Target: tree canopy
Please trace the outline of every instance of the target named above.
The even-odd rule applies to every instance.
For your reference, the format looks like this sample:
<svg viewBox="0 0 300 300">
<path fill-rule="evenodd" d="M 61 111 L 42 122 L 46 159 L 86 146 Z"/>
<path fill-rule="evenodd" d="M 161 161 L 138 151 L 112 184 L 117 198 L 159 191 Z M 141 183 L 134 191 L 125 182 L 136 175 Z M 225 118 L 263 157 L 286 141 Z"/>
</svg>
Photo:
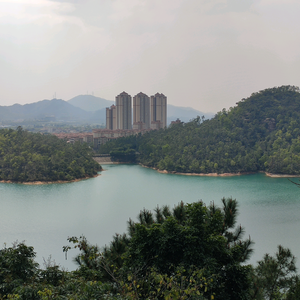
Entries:
<svg viewBox="0 0 300 300">
<path fill-rule="evenodd" d="M 238 209 L 236 200 L 229 198 L 222 198 L 222 207 L 218 207 L 213 203 L 207 206 L 200 201 L 189 204 L 180 203 L 171 210 L 168 206 L 156 207 L 153 212 L 145 209 L 140 212 L 136 221 L 129 220 L 127 234 L 116 234 L 109 245 L 103 248 L 89 244 L 85 236 L 68 238 L 71 245 L 63 247 L 66 252 L 73 247 L 79 249 L 79 255 L 74 259 L 78 265 L 77 270 L 70 272 L 61 269 L 51 259 L 46 261 L 43 270 L 36 263 L 34 249 L 20 242 L 0 250 L 0 299 L 27 300 L 47 300 L 51 299 L 64 300 L 68 299 L 89 300 L 99 299 L 118 300 L 156 299 L 225 300 L 295 300 L 300 298 L 300 278 L 295 267 L 295 258 L 289 249 L 278 245 L 278 252 L 273 256 L 266 254 L 256 267 L 245 264 L 251 254 L 253 245 L 250 239 L 243 239 L 243 228 L 236 224 Z"/>
<path fill-rule="evenodd" d="M 70 238 L 69 240 L 77 245 L 82 252 L 76 259 L 80 267 L 79 271 L 86 275 L 91 280 L 95 278 L 115 283 L 128 295 L 135 297 L 137 293 L 141 299 L 168 299 L 186 299 L 190 297 L 200 299 L 248 299 L 250 284 L 249 275 L 252 268 L 242 264 L 247 261 L 252 251 L 250 239 L 242 239 L 244 231 L 241 226 L 236 226 L 236 221 L 238 209 L 236 200 L 222 198 L 222 208 L 216 207 L 213 202 L 207 207 L 201 201 L 190 204 L 179 203 L 172 211 L 169 207 L 156 208 L 154 213 L 145 209 L 138 215 L 138 222 L 128 221 L 128 234 L 115 235 L 110 245 L 101 253 L 97 247 L 89 245 L 85 239 Z M 186 285 L 186 292 L 181 286 Z M 174 285 L 174 289 L 170 288 Z"/>
<path fill-rule="evenodd" d="M 92 151 L 87 144 L 76 143 L 73 145 L 61 140 L 54 136 L 28 132 L 19 127 L 17 130 L 7 129 L 0 130 L 0 180 L 19 182 L 46 181 L 56 181 L 60 180 L 65 181 L 94 176 L 102 167 L 92 159 Z"/>
<path fill-rule="evenodd" d="M 113 153 L 117 150 L 127 151 L 132 150 L 139 154 L 135 161 L 147 166 L 172 172 L 195 173 L 230 173 L 262 171 L 281 174 L 300 174 L 300 95 L 298 87 L 290 86 L 283 86 L 276 88 L 271 88 L 252 94 L 248 99 L 243 99 L 234 107 L 228 110 L 224 109 L 216 114 L 214 118 L 208 120 L 198 117 L 187 123 L 180 123 L 172 125 L 168 128 L 149 132 L 143 135 L 131 136 L 114 140 L 102 145 L 100 149 L 101 153 Z"/>
</svg>

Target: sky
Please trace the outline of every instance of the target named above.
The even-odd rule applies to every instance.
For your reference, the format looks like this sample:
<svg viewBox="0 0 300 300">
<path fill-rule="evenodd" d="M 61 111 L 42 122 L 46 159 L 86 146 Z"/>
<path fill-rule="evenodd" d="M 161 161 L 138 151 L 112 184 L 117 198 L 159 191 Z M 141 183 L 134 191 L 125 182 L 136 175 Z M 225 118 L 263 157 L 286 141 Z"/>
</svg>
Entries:
<svg viewBox="0 0 300 300">
<path fill-rule="evenodd" d="M 133 96 L 140 92 L 152 95 L 158 92 L 166 95 L 170 104 L 195 108 L 203 112 L 215 112 L 235 106 L 238 101 L 266 88 L 285 85 L 300 85 L 300 19 L 298 15 L 300 8 L 300 0 L 0 0 L 0 105 L 25 104 L 53 98 L 68 100 L 78 95 L 90 94 L 113 101 L 117 95 L 124 91 Z"/>
</svg>

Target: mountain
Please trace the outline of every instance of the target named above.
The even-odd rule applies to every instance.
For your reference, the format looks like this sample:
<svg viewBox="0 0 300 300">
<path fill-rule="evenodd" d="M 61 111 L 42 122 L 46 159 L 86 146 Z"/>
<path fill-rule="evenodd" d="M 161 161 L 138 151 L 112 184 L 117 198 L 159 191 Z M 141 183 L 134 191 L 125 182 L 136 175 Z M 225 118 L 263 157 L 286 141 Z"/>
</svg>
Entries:
<svg viewBox="0 0 300 300">
<path fill-rule="evenodd" d="M 90 113 L 93 115 L 91 115 L 90 120 L 92 122 L 101 124 L 101 123 L 105 124 L 106 122 L 106 108 L 103 108 L 98 110 Z"/>
<path fill-rule="evenodd" d="M 0 121 L 5 121 L 28 120 L 42 120 L 51 117 L 57 120 L 74 121 L 78 121 L 87 120 L 91 117 L 91 113 L 85 111 L 77 107 L 75 107 L 67 102 L 60 99 L 54 99 L 50 100 L 45 100 L 34 103 L 22 105 L 18 104 L 15 104 L 11 106 L 0 106 Z"/>
<path fill-rule="evenodd" d="M 200 117 L 188 123 L 178 123 L 164 130 L 152 131 L 142 136 L 134 136 L 116 140 L 103 145 L 101 153 L 111 153 L 116 150 L 120 153 L 133 150 L 139 153 L 138 160 L 143 165 L 171 172 L 194 173 L 225 173 L 256 172 L 260 171 L 278 174 L 300 175 L 300 91 L 298 87 L 292 86 L 284 86 L 267 89 L 253 94 L 249 98 L 240 100 L 235 107 L 228 110 L 224 109 L 216 114 L 212 119 L 203 121 Z"/>
<path fill-rule="evenodd" d="M 101 119 L 105 124 L 105 119 L 106 113 L 105 108 L 115 104 L 115 101 L 108 100 L 90 95 L 80 95 L 66 101 L 74 106 L 75 106 L 87 111 L 94 112 L 94 116 L 93 119 L 96 119 L 96 116 Z M 167 123 L 169 124 L 174 121 L 178 118 L 183 122 L 187 122 L 197 117 L 197 115 L 202 116 L 204 115 L 207 120 L 211 118 L 215 115 L 212 113 L 204 113 L 189 107 L 180 107 L 169 104 L 167 106 Z"/>
<path fill-rule="evenodd" d="M 206 119 L 209 119 L 213 117 L 215 115 L 212 113 L 204 113 L 202 112 L 189 107 L 180 107 L 169 104 L 167 106 L 168 124 L 172 123 L 171 122 L 171 121 L 175 121 L 178 117 L 181 121 L 185 122 L 189 122 L 192 119 L 196 118 L 198 116 L 202 117 L 204 115 Z"/>
<path fill-rule="evenodd" d="M 111 106 L 115 102 L 90 95 L 80 95 L 67 101 L 59 99 L 45 100 L 25 105 L 15 104 L 11 106 L 0 106 L 0 121 L 6 121 L 39 120 L 47 121 L 48 120 L 81 122 L 105 124 L 106 120 L 106 107 Z M 168 119 L 167 123 L 169 124 L 179 118 L 181 121 L 186 122 L 199 116 L 205 115 L 206 119 L 211 118 L 213 114 L 208 112 L 207 114 L 192 108 L 182 107 L 178 107 L 168 104 Z"/>
<path fill-rule="evenodd" d="M 78 107 L 86 111 L 93 112 L 110 106 L 114 104 L 114 101 L 108 100 L 90 95 L 79 95 L 67 101 L 68 103 L 74 105 L 72 106 Z"/>
</svg>

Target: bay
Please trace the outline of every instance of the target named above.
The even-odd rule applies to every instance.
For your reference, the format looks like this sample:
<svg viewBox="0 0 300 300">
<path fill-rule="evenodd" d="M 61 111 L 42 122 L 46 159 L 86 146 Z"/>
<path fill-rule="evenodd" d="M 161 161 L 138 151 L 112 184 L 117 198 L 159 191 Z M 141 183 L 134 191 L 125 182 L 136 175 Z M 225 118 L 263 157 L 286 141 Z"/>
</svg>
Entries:
<svg viewBox="0 0 300 300">
<path fill-rule="evenodd" d="M 151 210 L 157 206 L 168 205 L 172 207 L 181 201 L 189 203 L 201 200 L 208 205 L 212 200 L 220 207 L 222 197 L 232 197 L 238 201 L 240 214 L 237 222 L 246 228 L 246 236 L 250 235 L 254 243 L 254 254 L 249 262 L 254 264 L 266 253 L 274 254 L 279 244 L 290 248 L 295 256 L 300 260 L 300 189 L 285 178 L 271 178 L 262 174 L 258 174 L 229 177 L 209 177 L 189 176 L 170 174 L 160 174 L 154 170 L 135 165 L 107 165 L 101 175 L 95 178 L 72 183 L 40 185 L 29 185 L 0 183 L 0 246 L 10 246 L 16 240 L 21 241 L 25 240 L 26 244 L 34 247 L 37 254 L 37 260 L 42 266 L 43 258 L 47 259 L 50 255 L 58 264 L 72 271 L 76 266 L 71 259 L 77 254 L 75 250 L 69 250 L 67 261 L 62 250 L 63 246 L 68 244 L 67 237 L 85 235 L 90 242 L 101 247 L 110 242 L 114 234 L 126 232 L 129 218 L 135 220 L 140 210 L 144 208 Z"/>
</svg>

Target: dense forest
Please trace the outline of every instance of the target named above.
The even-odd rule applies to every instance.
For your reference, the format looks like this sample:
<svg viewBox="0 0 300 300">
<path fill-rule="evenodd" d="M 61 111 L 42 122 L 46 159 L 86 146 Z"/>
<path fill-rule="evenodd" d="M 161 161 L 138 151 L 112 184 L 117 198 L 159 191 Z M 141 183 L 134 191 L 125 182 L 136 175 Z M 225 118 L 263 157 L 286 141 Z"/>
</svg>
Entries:
<svg viewBox="0 0 300 300">
<path fill-rule="evenodd" d="M 67 181 L 94 176 L 102 167 L 92 159 L 92 150 L 85 144 L 75 143 L 74 145 L 68 144 L 54 136 L 28 132 L 19 127 L 17 130 L 7 129 L 0 130 L 0 180 L 16 182 L 51 181 Z"/>
<path fill-rule="evenodd" d="M 168 171 L 188 173 L 230 173 L 262 171 L 281 174 L 300 174 L 300 95 L 298 87 L 290 86 L 284 86 L 276 88 L 271 88 L 252 94 L 248 99 L 243 99 L 234 107 L 228 110 L 224 109 L 216 114 L 214 118 L 208 120 L 198 117 L 190 122 L 175 124 L 164 130 L 151 131 L 143 135 L 132 136 L 111 141 L 100 147 L 100 153 L 110 153 L 115 160 L 135 161 L 146 166 Z"/>
<path fill-rule="evenodd" d="M 300 299 L 300 277 L 297 273 L 294 257 L 289 249 L 279 246 L 275 257 L 267 254 L 254 266 L 245 264 L 251 254 L 253 244 L 250 239 L 243 239 L 244 228 L 235 225 L 238 212 L 237 201 L 231 198 L 222 198 L 222 208 L 213 205 L 205 206 L 201 201 L 189 204 L 180 203 L 171 210 L 168 206 L 158 207 L 152 212 L 145 209 L 140 212 L 136 222 L 129 220 L 127 234 L 116 234 L 109 245 L 101 249 L 94 245 L 89 244 L 84 236 L 68 238 L 70 244 L 62 248 L 69 257 L 73 248 L 80 249 L 75 261 L 78 265 L 77 271 L 67 272 L 50 260 L 45 261 L 45 266 L 41 269 L 35 261 L 35 249 L 20 242 L 0 250 L 0 299 L 45 300 L 53 299 L 94 300 L 104 299 L 115 300 L 160 299 L 173 300 L 177 299 L 206 300 L 276 300 L 293 300 Z"/>
</svg>

